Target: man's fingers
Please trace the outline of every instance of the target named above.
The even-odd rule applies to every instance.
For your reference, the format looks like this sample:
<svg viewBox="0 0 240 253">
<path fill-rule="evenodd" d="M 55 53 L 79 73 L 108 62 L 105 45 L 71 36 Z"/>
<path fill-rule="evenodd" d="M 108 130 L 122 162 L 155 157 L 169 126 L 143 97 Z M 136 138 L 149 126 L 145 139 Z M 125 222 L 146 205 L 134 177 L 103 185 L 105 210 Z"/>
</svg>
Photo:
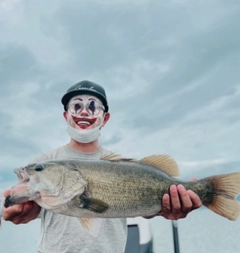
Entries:
<svg viewBox="0 0 240 253">
<path fill-rule="evenodd" d="M 41 207 L 36 204 L 35 202 L 31 201 L 21 204 L 14 205 L 7 208 L 3 207 L 3 211 L 2 213 L 3 219 L 8 221 L 9 220 L 15 224 L 26 223 L 33 219 L 37 218 L 38 214 L 40 213 Z"/>
<path fill-rule="evenodd" d="M 195 177 L 191 178 L 191 181 L 195 181 L 199 180 Z"/>
<path fill-rule="evenodd" d="M 188 192 L 188 195 L 191 200 L 192 204 L 192 210 L 199 208 L 202 204 L 202 202 L 199 196 L 191 190 L 186 191 Z"/>
<path fill-rule="evenodd" d="M 169 189 L 169 194 L 164 194 L 163 198 L 162 199 L 162 209 L 158 215 L 160 215 L 168 219 L 176 220 L 181 218 L 185 218 L 188 214 L 190 212 L 195 209 L 199 208 L 202 204 L 201 200 L 197 194 L 190 190 L 186 190 L 184 186 L 180 184 L 181 185 L 171 185 Z"/>
<path fill-rule="evenodd" d="M 170 194 L 171 204 L 172 214 L 178 214 L 181 210 L 181 204 L 178 192 L 177 186 L 173 185 L 171 186 L 170 187 Z"/>
<path fill-rule="evenodd" d="M 193 204 L 191 198 L 189 196 L 188 191 L 182 186 L 184 185 L 178 185 L 177 188 L 180 200 L 181 200 L 181 208 L 182 212 L 187 214 L 189 212 L 192 210 Z"/>
<path fill-rule="evenodd" d="M 162 211 L 160 212 L 171 212 L 171 208 L 170 197 L 168 194 L 164 194 L 163 198 L 162 199 Z"/>
<path fill-rule="evenodd" d="M 12 218 L 13 217 L 20 215 L 18 214 L 22 212 L 23 206 L 22 204 L 16 204 L 18 205 L 11 206 L 7 208 L 6 209 L 3 205 L 2 211 L 3 209 L 2 215 L 4 220 L 6 220 L 6 221 Z"/>
<path fill-rule="evenodd" d="M 10 194 L 11 190 L 9 188 L 7 191 L 6 189 L 3 193 L 3 196 L 6 197 Z"/>
<path fill-rule="evenodd" d="M 18 216 L 16 217 L 15 221 L 17 224 L 22 223 L 27 223 L 31 220 L 37 218 L 38 214 L 40 213 L 41 207 L 36 204 L 35 202 L 31 201 L 30 201 L 23 204 L 22 213 Z"/>
</svg>

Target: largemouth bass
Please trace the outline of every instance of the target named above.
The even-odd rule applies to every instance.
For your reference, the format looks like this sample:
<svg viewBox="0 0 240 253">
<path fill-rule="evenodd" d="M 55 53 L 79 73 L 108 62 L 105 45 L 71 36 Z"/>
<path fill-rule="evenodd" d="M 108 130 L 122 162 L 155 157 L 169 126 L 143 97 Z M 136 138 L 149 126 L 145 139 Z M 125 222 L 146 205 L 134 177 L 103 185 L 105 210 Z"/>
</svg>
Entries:
<svg viewBox="0 0 240 253">
<path fill-rule="evenodd" d="M 96 161 L 77 160 L 58 160 L 48 161 L 36 164 L 31 164 L 23 168 L 15 169 L 15 172 L 18 176 L 19 181 L 17 185 L 13 187 L 10 194 L 6 197 L 4 205 L 8 207 L 15 204 L 33 200 L 39 205 L 49 211 L 79 218 L 84 228 L 93 235 L 97 225 L 94 218 L 112 218 L 146 216 L 151 216 L 161 211 L 161 203 L 163 195 L 169 191 L 169 187 L 174 184 L 176 185 L 181 184 L 187 189 L 191 190 L 198 194 L 204 206 L 218 214 L 231 220 L 236 220 L 240 212 L 240 204 L 235 198 L 240 192 L 240 172 L 230 174 L 220 175 L 209 177 L 195 181 L 182 181 L 173 177 L 180 175 L 177 163 L 169 155 L 153 155 L 139 160 L 122 158 L 116 155 L 111 155 Z"/>
</svg>

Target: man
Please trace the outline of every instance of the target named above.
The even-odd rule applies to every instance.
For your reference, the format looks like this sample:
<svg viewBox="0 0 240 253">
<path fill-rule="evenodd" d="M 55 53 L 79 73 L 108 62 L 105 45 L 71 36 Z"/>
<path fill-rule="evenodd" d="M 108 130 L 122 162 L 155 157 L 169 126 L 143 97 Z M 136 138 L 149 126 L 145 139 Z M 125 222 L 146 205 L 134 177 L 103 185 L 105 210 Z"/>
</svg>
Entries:
<svg viewBox="0 0 240 253">
<path fill-rule="evenodd" d="M 38 252 L 45 253 L 71 253 L 88 252 L 123 253 L 125 248 L 127 233 L 127 228 L 126 219 L 103 219 L 99 235 L 95 238 L 84 231 L 77 218 L 52 213 L 40 208 L 36 203 L 31 201 L 29 202 L 2 209 L 3 217 L 5 220 L 9 220 L 16 224 L 26 223 L 38 217 L 42 219 L 40 241 L 38 247 Z M 70 137 L 70 141 L 68 144 L 46 153 L 41 154 L 31 161 L 32 163 L 42 162 L 46 160 L 61 159 L 85 159 L 94 160 L 99 159 L 103 156 L 112 153 L 100 146 L 98 140 L 101 128 L 105 126 L 111 116 L 108 110 L 108 104 L 105 90 L 99 85 L 89 81 L 83 81 L 71 86 L 61 100 L 64 107 L 64 117 L 67 123 L 67 131 Z M 162 211 L 158 214 L 168 219 L 175 219 L 184 218 L 192 210 L 201 206 L 201 201 L 197 195 L 191 191 L 186 191 L 182 185 L 176 186 L 170 186 L 170 195 L 165 194 L 162 201 Z M 6 196 L 10 190 L 5 190 L 4 195 Z"/>
</svg>

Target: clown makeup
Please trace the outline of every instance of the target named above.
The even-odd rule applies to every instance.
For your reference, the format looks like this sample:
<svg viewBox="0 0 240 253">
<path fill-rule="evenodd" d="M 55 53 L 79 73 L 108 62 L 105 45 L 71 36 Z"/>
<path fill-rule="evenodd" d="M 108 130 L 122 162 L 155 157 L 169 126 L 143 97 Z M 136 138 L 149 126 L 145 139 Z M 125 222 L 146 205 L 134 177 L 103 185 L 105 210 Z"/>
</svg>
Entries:
<svg viewBox="0 0 240 253">
<path fill-rule="evenodd" d="M 77 117 L 81 117 L 81 113 L 85 110 L 88 114 L 92 116 L 96 116 L 100 113 L 105 109 L 101 102 L 98 100 L 91 98 L 84 100 L 82 98 L 78 97 L 69 102 L 68 107 L 68 111 L 72 116 Z"/>
<path fill-rule="evenodd" d="M 105 114 L 104 111 L 104 107 L 99 99 L 93 96 L 87 95 L 78 95 L 80 96 L 73 97 L 69 102 L 68 107 L 67 122 L 73 127 L 77 129 L 92 129 L 96 127 L 100 127 L 101 128 L 103 123 Z"/>
</svg>

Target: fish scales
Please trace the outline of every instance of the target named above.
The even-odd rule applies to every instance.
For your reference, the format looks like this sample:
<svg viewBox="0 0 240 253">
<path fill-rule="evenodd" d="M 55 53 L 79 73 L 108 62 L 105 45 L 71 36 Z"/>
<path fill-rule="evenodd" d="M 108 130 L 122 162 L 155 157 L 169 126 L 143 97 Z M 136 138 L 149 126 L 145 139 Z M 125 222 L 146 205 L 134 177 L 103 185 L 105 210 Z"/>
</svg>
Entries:
<svg viewBox="0 0 240 253">
<path fill-rule="evenodd" d="M 160 185 L 159 182 L 164 182 L 163 177 L 168 175 L 166 173 L 149 165 L 137 163 L 124 162 L 124 167 L 121 163 L 113 162 L 94 161 L 90 167 L 88 162 L 81 162 L 81 168 L 78 168 L 78 161 L 74 166 L 79 170 L 83 177 L 88 182 L 88 186 L 85 193 L 92 198 L 101 200 L 105 202 L 109 203 L 110 208 L 101 214 L 91 212 L 91 215 L 106 217 L 127 217 L 151 214 L 155 213 L 161 210 L 161 198 L 164 193 L 168 192 L 168 187 L 171 183 L 171 181 L 165 184 Z M 85 210 L 84 215 L 87 215 L 89 211 Z"/>
</svg>

